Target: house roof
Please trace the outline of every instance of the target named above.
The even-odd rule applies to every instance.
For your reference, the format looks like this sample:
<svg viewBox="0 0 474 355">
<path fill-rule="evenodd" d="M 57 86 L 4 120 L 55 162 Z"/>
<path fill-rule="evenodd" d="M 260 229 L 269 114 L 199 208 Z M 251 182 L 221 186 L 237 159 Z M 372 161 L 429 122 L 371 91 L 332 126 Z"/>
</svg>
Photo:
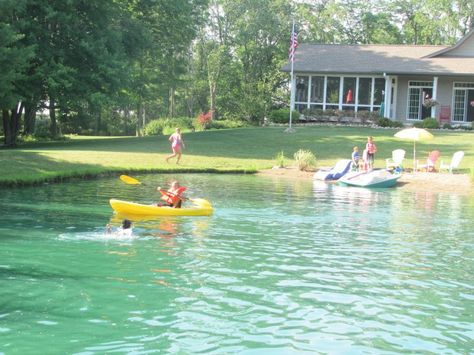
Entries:
<svg viewBox="0 0 474 355">
<path fill-rule="evenodd" d="M 455 50 L 467 44 L 468 46 L 467 42 L 471 40 L 471 36 L 472 37 L 474 38 L 474 29 L 472 29 L 462 38 L 454 45 L 433 53 L 427 56 L 430 58 L 438 57 L 439 56 L 450 55 L 450 52 L 457 51 Z M 471 57 L 474 57 L 474 55 L 471 55 Z"/>
<path fill-rule="evenodd" d="M 446 46 L 402 45 L 338 45 L 316 44 L 302 44 L 297 48 L 294 64 L 294 72 L 313 73 L 362 74 L 379 75 L 384 74 L 391 75 L 412 74 L 419 75 L 460 75 L 474 76 L 474 57 L 436 57 L 430 58 L 429 56 L 452 47 Z M 289 72 L 291 67 L 289 62 L 281 70 Z"/>
</svg>

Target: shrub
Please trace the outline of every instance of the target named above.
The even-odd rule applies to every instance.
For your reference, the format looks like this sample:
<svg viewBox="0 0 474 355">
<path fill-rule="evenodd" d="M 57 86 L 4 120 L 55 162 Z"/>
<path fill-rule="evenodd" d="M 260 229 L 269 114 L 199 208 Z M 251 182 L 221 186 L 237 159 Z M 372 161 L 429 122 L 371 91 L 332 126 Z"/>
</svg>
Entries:
<svg viewBox="0 0 474 355">
<path fill-rule="evenodd" d="M 161 135 L 163 132 L 163 126 L 164 120 L 158 120 L 153 120 L 146 124 L 146 125 L 144 129 L 144 135 L 148 136 Z"/>
<path fill-rule="evenodd" d="M 423 122 L 423 126 L 421 127 L 431 129 L 435 129 L 439 128 L 439 123 L 437 119 L 435 118 L 426 118 L 421 122 Z"/>
<path fill-rule="evenodd" d="M 418 121 L 414 123 L 413 126 L 417 128 L 423 128 L 423 121 Z"/>
<path fill-rule="evenodd" d="M 446 122 L 443 126 L 444 129 L 451 129 L 454 128 L 450 125 L 452 124 L 447 123 Z"/>
<path fill-rule="evenodd" d="M 392 127 L 396 128 L 403 127 L 403 123 L 402 123 L 399 121 L 394 121 L 387 118 L 378 118 L 376 122 L 377 126 L 384 127 Z"/>
<path fill-rule="evenodd" d="M 213 120 L 211 123 L 209 128 L 214 129 L 222 129 L 239 128 L 244 127 L 248 125 L 246 122 L 239 120 L 226 119 L 224 120 Z"/>
<path fill-rule="evenodd" d="M 50 120 L 51 119 L 48 118 L 44 119 L 36 119 L 35 124 L 34 132 L 34 136 L 37 138 L 45 138 L 50 137 L 51 134 L 50 129 Z"/>
<path fill-rule="evenodd" d="M 194 129 L 193 124 L 193 119 L 188 117 L 178 117 L 174 118 L 164 118 L 153 120 L 147 123 L 144 129 L 144 134 L 148 136 L 151 135 L 169 134 L 174 132 L 177 127 L 181 128 L 182 131 L 189 131 Z"/>
<path fill-rule="evenodd" d="M 316 157 L 311 151 L 307 150 L 300 149 L 294 154 L 294 158 L 297 164 L 300 171 L 304 171 L 316 166 Z"/>
<path fill-rule="evenodd" d="M 285 167 L 286 163 L 286 159 L 283 151 L 281 151 L 276 155 L 275 159 L 276 161 L 276 165 L 281 168 Z"/>
<path fill-rule="evenodd" d="M 269 112 L 269 117 L 272 122 L 277 123 L 287 123 L 289 122 L 289 118 L 290 112 L 289 108 L 283 108 L 281 109 L 273 110 Z M 292 114 L 292 120 L 298 120 L 301 114 L 297 111 L 293 111 Z"/>
<path fill-rule="evenodd" d="M 209 128 L 212 121 L 212 111 L 209 111 L 206 113 L 203 112 L 199 114 L 196 120 L 197 120 L 197 124 L 204 130 L 207 128 Z"/>
</svg>

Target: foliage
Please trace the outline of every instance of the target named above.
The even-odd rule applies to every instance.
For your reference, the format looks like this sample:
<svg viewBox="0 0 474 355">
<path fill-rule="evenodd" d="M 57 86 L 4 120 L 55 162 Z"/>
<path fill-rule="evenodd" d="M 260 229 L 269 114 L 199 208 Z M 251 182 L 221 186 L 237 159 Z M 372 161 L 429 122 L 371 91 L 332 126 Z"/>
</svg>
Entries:
<svg viewBox="0 0 474 355">
<path fill-rule="evenodd" d="M 421 121 L 415 122 L 414 125 L 415 127 L 420 128 L 435 129 L 439 128 L 439 123 L 437 119 L 435 118 L 426 118 Z"/>
<path fill-rule="evenodd" d="M 282 150 L 277 154 L 275 158 L 276 162 L 276 166 L 282 168 L 286 166 L 286 158 L 284 154 L 284 151 Z"/>
<path fill-rule="evenodd" d="M 144 129 L 144 135 L 147 136 L 154 136 L 163 134 L 163 128 L 165 121 L 166 120 L 160 119 L 156 119 L 158 120 L 153 120 L 147 123 L 147 124 Z"/>
<path fill-rule="evenodd" d="M 198 117 L 197 118 L 197 123 L 200 127 L 203 131 L 204 130 L 210 126 L 212 122 L 212 119 L 213 115 L 212 111 L 209 111 L 205 113 L 204 112 L 200 113 Z"/>
<path fill-rule="evenodd" d="M 309 150 L 300 149 L 294 154 L 294 158 L 300 171 L 305 171 L 315 167 L 316 165 L 316 156 Z"/>
<path fill-rule="evenodd" d="M 451 129 L 453 128 L 451 124 L 447 123 L 443 124 L 442 128 L 445 129 Z"/>
<path fill-rule="evenodd" d="M 391 120 L 387 118 L 383 118 L 379 117 L 376 121 L 377 126 L 382 127 L 391 127 L 396 128 L 403 127 L 403 123 L 399 121 L 397 121 Z"/>
<path fill-rule="evenodd" d="M 227 119 L 225 120 L 215 120 L 211 121 L 211 123 L 209 127 L 211 129 L 226 129 L 239 128 L 248 126 L 248 123 L 245 122 L 241 120 L 235 120 Z"/>
<path fill-rule="evenodd" d="M 423 101 L 423 106 L 427 108 L 431 108 L 436 106 L 439 105 L 439 102 L 434 99 L 430 98 L 428 98 Z"/>
<path fill-rule="evenodd" d="M 151 121 L 145 126 L 144 131 L 144 135 L 148 136 L 152 135 L 169 134 L 173 133 L 176 128 L 180 128 L 183 132 L 190 131 L 194 130 L 193 122 L 193 118 L 183 117 L 179 117 L 175 118 L 163 118 Z"/>
<path fill-rule="evenodd" d="M 279 109 L 273 110 L 269 112 L 268 116 L 271 121 L 275 123 L 288 123 L 289 121 L 290 109 L 288 108 L 283 108 Z M 292 120 L 296 121 L 299 119 L 300 115 L 298 111 L 293 111 L 292 114 Z"/>
</svg>

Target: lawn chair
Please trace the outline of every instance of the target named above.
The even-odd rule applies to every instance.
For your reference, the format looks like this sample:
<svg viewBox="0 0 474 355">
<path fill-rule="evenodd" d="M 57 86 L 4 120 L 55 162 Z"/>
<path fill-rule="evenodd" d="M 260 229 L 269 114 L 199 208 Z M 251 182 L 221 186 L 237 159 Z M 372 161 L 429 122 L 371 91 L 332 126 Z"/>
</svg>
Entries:
<svg viewBox="0 0 474 355">
<path fill-rule="evenodd" d="M 459 151 L 454 153 L 452 158 L 450 164 L 444 164 L 443 161 L 441 161 L 440 170 L 446 170 L 450 172 L 448 173 L 453 173 L 453 170 L 458 168 L 462 159 L 464 155 L 464 153 L 463 151 Z"/>
<path fill-rule="evenodd" d="M 439 150 L 435 150 L 431 152 L 430 152 L 427 159 L 426 164 L 417 164 L 418 169 L 420 170 L 424 170 L 427 172 L 434 172 L 436 171 L 435 166 L 438 159 L 440 155 L 440 151 Z"/>
<path fill-rule="evenodd" d="M 387 158 L 386 161 L 386 169 L 395 169 L 402 166 L 402 163 L 405 157 L 405 150 L 401 149 L 397 149 L 392 151 L 392 158 Z"/>
</svg>

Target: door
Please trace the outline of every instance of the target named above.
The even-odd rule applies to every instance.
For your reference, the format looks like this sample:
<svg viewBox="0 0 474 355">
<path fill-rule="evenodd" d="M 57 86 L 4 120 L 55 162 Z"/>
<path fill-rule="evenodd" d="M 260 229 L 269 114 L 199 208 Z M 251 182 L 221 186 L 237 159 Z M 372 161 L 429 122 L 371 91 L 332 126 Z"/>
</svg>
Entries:
<svg viewBox="0 0 474 355">
<path fill-rule="evenodd" d="M 474 122 L 474 90 L 468 90 L 467 101 L 467 108 L 466 121 L 469 122 Z"/>
</svg>

